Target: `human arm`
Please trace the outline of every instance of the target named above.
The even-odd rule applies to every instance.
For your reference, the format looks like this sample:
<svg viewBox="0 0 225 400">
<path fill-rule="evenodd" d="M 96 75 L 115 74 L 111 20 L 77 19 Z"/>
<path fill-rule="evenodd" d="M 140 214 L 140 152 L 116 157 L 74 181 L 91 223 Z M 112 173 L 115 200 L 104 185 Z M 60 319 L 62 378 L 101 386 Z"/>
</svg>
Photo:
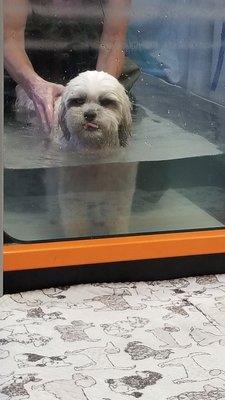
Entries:
<svg viewBox="0 0 225 400">
<path fill-rule="evenodd" d="M 59 85 L 46 81 L 36 73 L 25 51 L 25 30 L 27 18 L 29 10 L 29 0 L 4 0 L 4 63 L 6 69 L 10 75 L 17 83 L 21 85 L 30 98 L 33 100 L 37 114 L 39 117 L 46 131 L 50 130 L 52 126 L 54 102 L 57 97 L 63 92 L 64 88 L 62 85 Z"/>
<path fill-rule="evenodd" d="M 119 78 L 123 70 L 124 63 L 125 59 L 125 55 L 124 50 L 125 46 L 128 23 L 130 4 L 131 6 L 131 0 L 108 0 L 107 4 L 105 8 L 105 17 L 102 36 L 101 38 L 98 59 L 96 69 L 98 70 L 102 70 L 109 73 L 117 78 Z"/>
</svg>

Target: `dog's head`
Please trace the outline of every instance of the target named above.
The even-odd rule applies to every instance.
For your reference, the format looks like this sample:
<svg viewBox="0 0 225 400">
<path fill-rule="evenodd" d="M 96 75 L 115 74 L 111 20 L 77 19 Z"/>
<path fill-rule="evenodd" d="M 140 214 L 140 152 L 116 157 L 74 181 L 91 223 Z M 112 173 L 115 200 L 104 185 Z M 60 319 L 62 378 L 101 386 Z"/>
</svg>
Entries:
<svg viewBox="0 0 225 400">
<path fill-rule="evenodd" d="M 131 114 L 131 104 L 124 88 L 117 79 L 105 72 L 91 71 L 87 71 L 79 75 L 68 83 L 60 103 L 59 110 L 59 123 L 64 136 L 68 140 L 73 139 L 79 149 L 90 150 L 94 150 L 106 148 L 113 148 L 122 146 L 126 146 L 128 138 L 131 132 L 131 125 L 132 121 Z"/>
</svg>

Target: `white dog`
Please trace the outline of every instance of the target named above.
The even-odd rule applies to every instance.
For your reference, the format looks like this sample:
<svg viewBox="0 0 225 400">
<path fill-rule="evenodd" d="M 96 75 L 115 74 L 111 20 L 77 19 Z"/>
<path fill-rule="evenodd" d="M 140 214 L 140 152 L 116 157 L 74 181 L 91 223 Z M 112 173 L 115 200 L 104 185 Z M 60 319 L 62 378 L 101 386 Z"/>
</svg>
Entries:
<svg viewBox="0 0 225 400">
<path fill-rule="evenodd" d="M 61 99 L 59 105 L 59 122 L 63 135 L 68 139 L 73 138 L 78 151 L 88 151 L 105 148 L 107 149 L 126 145 L 131 131 L 131 105 L 128 97 L 123 87 L 116 78 L 104 72 L 90 71 L 81 74 L 69 82 Z M 60 129 L 58 133 L 60 136 Z"/>
<path fill-rule="evenodd" d="M 137 163 L 106 163 L 99 163 L 98 158 L 105 157 L 110 153 L 128 145 L 128 140 L 131 135 L 132 120 L 131 115 L 131 104 L 124 88 L 116 78 L 104 72 L 88 71 L 77 76 L 68 83 L 63 94 L 55 103 L 54 122 L 51 134 L 52 141 L 59 143 L 65 141 L 71 144 L 79 154 L 96 156 L 94 165 L 86 165 L 60 169 L 58 180 L 58 195 L 61 214 L 61 222 L 64 228 L 66 236 L 87 236 L 95 234 L 109 234 L 128 233 L 132 200 L 135 187 Z M 34 105 L 27 97 L 21 88 L 17 88 L 17 98 L 16 107 L 18 112 L 24 113 L 24 109 L 30 110 L 34 115 Z"/>
</svg>

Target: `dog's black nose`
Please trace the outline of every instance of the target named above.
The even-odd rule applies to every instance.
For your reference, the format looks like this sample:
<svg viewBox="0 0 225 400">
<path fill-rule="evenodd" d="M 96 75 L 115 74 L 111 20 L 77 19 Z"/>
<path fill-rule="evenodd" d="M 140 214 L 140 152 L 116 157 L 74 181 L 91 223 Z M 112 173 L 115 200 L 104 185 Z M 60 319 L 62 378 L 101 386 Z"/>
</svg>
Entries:
<svg viewBox="0 0 225 400">
<path fill-rule="evenodd" d="M 92 110 L 88 110 L 90 111 L 86 111 L 84 114 L 84 118 L 88 121 L 90 122 L 93 121 L 96 117 L 96 112 Z"/>
</svg>

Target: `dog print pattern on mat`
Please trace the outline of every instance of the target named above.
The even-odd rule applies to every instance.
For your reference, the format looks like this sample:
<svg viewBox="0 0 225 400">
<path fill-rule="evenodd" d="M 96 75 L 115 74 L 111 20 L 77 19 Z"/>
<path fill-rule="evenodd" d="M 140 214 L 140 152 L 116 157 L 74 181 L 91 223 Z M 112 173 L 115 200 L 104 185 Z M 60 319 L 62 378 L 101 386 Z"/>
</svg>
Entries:
<svg viewBox="0 0 225 400">
<path fill-rule="evenodd" d="M 9 398 L 7 399 L 18 400 L 23 400 L 29 398 L 29 394 L 25 386 L 31 382 L 37 382 L 41 380 L 35 375 L 37 374 L 11 374 L 11 376 L 0 376 L 0 399 Z"/>
<path fill-rule="evenodd" d="M 16 361 L 18 368 L 30 367 L 52 367 L 54 368 L 59 367 L 63 367 L 71 365 L 71 363 L 68 363 L 64 360 L 66 360 L 66 356 L 49 356 L 33 353 L 24 353 L 22 354 L 18 354 L 14 356 L 14 360 Z"/>
<path fill-rule="evenodd" d="M 83 304 L 87 305 L 89 304 L 93 307 L 100 305 L 99 306 L 98 308 L 94 308 L 94 311 L 98 312 L 101 311 L 119 311 L 136 310 L 140 310 L 145 308 L 148 307 L 144 304 L 131 305 L 128 301 L 124 294 L 122 295 L 123 294 L 119 295 L 107 295 L 97 296 L 91 299 L 86 299 Z"/>
<path fill-rule="evenodd" d="M 197 382 L 213 380 L 218 378 L 225 382 L 225 371 L 218 369 L 210 369 L 210 360 L 209 363 L 209 368 L 207 369 L 203 366 L 201 362 L 201 358 L 207 356 L 211 355 L 207 353 L 194 353 L 189 355 L 186 357 L 182 357 L 173 359 L 158 365 L 163 368 L 166 367 L 174 367 L 181 368 L 185 375 L 181 378 L 172 380 L 174 383 L 178 384 L 190 382 Z"/>
<path fill-rule="evenodd" d="M 174 353 L 174 352 L 168 349 L 162 350 L 154 350 L 148 346 L 145 345 L 140 342 L 136 341 L 127 344 L 127 346 L 124 351 L 130 355 L 132 360 L 141 360 L 149 358 L 153 358 L 157 360 L 164 360 L 169 358 L 170 354 Z"/>
<path fill-rule="evenodd" d="M 172 326 L 167 324 L 163 324 L 162 327 L 157 327 L 153 329 L 149 329 L 145 331 L 148 332 L 152 334 L 159 342 L 163 343 L 164 344 L 160 344 L 160 347 L 164 347 L 168 346 L 171 348 L 187 348 L 191 346 L 191 344 L 180 344 L 176 338 L 176 333 L 181 331 L 181 329 L 180 328 L 176 326 Z"/>
<path fill-rule="evenodd" d="M 225 400 L 225 325 L 224 321 L 225 301 L 225 275 L 180 279 L 172 281 L 104 283 L 55 288 L 4 296 L 0 306 L 0 400 L 13 400 L 59 399 L 67 400 L 122 400 L 138 398 L 145 400 Z"/>
<path fill-rule="evenodd" d="M 15 343 L 27 345 L 32 344 L 36 347 L 44 346 L 53 339 L 51 338 L 53 337 L 44 336 L 38 333 L 31 333 L 29 330 L 28 325 L 23 324 L 25 325 L 14 325 L 10 326 L 0 329 L 0 346 L 3 345 L 7 345 L 14 342 Z"/>
<path fill-rule="evenodd" d="M 147 318 L 133 317 L 127 317 L 126 320 L 117 321 L 111 324 L 102 324 L 100 325 L 106 334 L 112 336 L 128 338 L 131 337 L 133 331 L 138 328 L 142 328 L 150 322 Z"/>
<path fill-rule="evenodd" d="M 65 353 L 68 359 L 70 359 L 73 366 L 75 370 L 87 369 L 100 370 L 114 369 L 121 370 L 129 370 L 135 368 L 135 365 L 129 365 L 125 362 L 124 366 L 120 366 L 117 360 L 120 349 L 110 342 L 103 347 L 94 347 L 76 350 L 74 351 Z"/>
<path fill-rule="evenodd" d="M 167 400 L 224 400 L 225 398 L 225 388 L 219 387 L 221 388 L 214 387 L 209 385 L 205 385 L 201 391 L 195 392 L 197 391 L 184 392 L 176 396 L 169 397 Z"/>
<path fill-rule="evenodd" d="M 135 365 L 127 365 L 127 361 L 124 366 L 119 366 L 117 360 L 117 356 L 119 352 L 120 354 L 120 349 L 110 342 L 103 347 L 90 347 L 82 349 L 78 349 L 73 351 L 67 351 L 62 355 L 52 356 L 48 356 L 39 354 L 31 353 L 18 354 L 14 358 L 17 364 L 18 368 L 29 367 L 50 367 L 57 368 L 72 365 L 75 370 L 85 370 L 94 369 L 98 370 L 103 369 L 103 370 L 110 369 L 127 370 L 135 368 Z"/>
<path fill-rule="evenodd" d="M 58 331 L 61 335 L 61 339 L 68 342 L 81 341 L 91 341 L 93 342 L 101 340 L 99 339 L 91 339 L 86 332 L 87 329 L 93 328 L 96 326 L 92 323 L 86 323 L 81 320 L 77 320 L 79 321 L 72 321 L 70 325 L 65 325 L 55 326 L 54 329 Z"/>
<path fill-rule="evenodd" d="M 46 320 L 44 321 L 53 320 L 65 320 L 65 316 L 64 318 L 62 312 L 51 312 L 45 313 L 41 307 L 40 306 L 35 308 L 30 308 L 26 313 L 26 317 L 21 319 L 22 320 L 16 320 L 19 322 L 24 322 L 36 320 L 37 321 L 41 321 L 41 319 Z"/>
<path fill-rule="evenodd" d="M 46 382 L 42 384 L 32 387 L 38 391 L 44 391 L 48 393 L 53 395 L 56 399 L 63 400 L 70 400 L 68 399 L 75 400 L 88 400 L 88 397 L 86 396 L 85 389 L 90 387 L 96 384 L 96 382 L 93 378 L 89 376 L 85 376 L 81 374 L 74 374 L 71 380 L 64 380 L 64 379 Z"/>
<path fill-rule="evenodd" d="M 117 379 L 109 379 L 106 381 L 112 391 L 119 394 L 130 395 L 136 398 L 140 398 L 143 394 L 142 390 L 143 391 L 146 387 L 151 386 L 156 384 L 158 380 L 162 379 L 162 375 L 156 372 L 150 371 L 142 371 L 140 372 L 136 372 L 136 374 L 131 376 L 125 376 L 121 378 Z"/>
</svg>

